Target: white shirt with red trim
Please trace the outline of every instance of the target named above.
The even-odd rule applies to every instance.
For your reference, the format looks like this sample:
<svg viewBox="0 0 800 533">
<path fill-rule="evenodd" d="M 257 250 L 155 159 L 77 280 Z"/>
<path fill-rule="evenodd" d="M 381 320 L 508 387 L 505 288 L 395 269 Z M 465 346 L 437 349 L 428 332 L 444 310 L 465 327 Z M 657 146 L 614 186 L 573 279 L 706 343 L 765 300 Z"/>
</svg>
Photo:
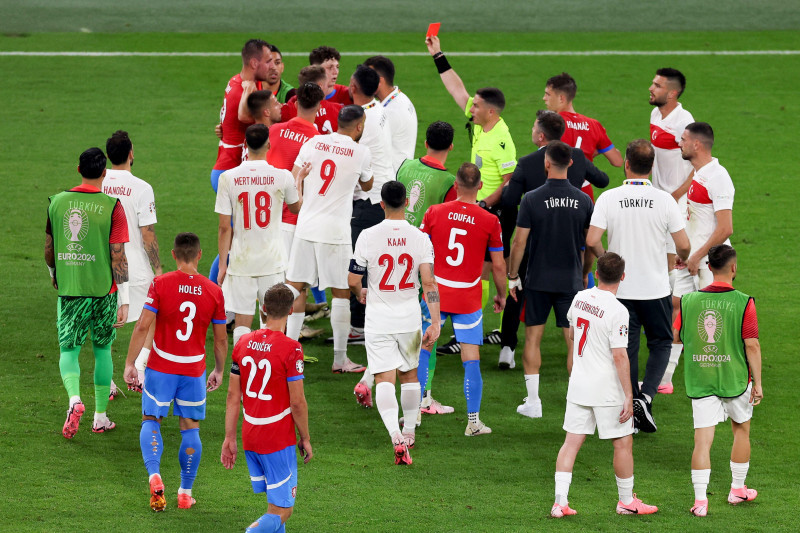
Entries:
<svg viewBox="0 0 800 533">
<path fill-rule="evenodd" d="M 727 170 L 719 164 L 717 157 L 695 172 L 694 176 L 687 195 L 689 212 L 686 230 L 689 238 L 692 250 L 696 250 L 706 243 L 716 228 L 717 224 L 715 213 L 721 210 L 732 210 L 734 201 L 735 189 Z M 723 244 L 731 244 L 727 238 Z M 705 265 L 704 259 L 700 265 Z"/>
<path fill-rule="evenodd" d="M 692 115 L 679 104 L 664 118 L 657 107 L 652 110 L 650 121 L 650 139 L 655 152 L 655 158 L 652 175 L 653 186 L 670 194 L 683 184 L 691 172 L 692 168 L 691 163 L 682 158 L 679 143 L 683 132 L 687 125 L 694 122 Z"/>
</svg>

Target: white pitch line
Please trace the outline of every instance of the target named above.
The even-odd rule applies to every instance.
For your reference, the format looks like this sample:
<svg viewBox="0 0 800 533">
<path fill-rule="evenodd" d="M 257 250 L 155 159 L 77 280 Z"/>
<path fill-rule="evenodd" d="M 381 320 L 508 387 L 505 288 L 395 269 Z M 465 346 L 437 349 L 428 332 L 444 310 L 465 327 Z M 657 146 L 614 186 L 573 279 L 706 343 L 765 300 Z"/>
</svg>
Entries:
<svg viewBox="0 0 800 533">
<path fill-rule="evenodd" d="M 800 50 L 670 50 L 649 51 L 633 50 L 601 50 L 579 51 L 529 51 L 463 51 L 448 52 L 447 56 L 491 57 L 514 56 L 546 57 L 567 56 L 789 56 L 800 55 Z M 239 56 L 239 52 L 178 52 L 94 51 L 0 51 L 0 56 L 51 57 L 57 56 L 66 57 L 232 57 Z M 369 56 L 381 54 L 403 57 L 425 57 L 430 55 L 426 52 L 392 52 L 365 51 L 361 52 L 340 52 L 344 56 Z M 281 55 L 287 57 L 307 57 L 307 52 L 286 52 Z"/>
</svg>

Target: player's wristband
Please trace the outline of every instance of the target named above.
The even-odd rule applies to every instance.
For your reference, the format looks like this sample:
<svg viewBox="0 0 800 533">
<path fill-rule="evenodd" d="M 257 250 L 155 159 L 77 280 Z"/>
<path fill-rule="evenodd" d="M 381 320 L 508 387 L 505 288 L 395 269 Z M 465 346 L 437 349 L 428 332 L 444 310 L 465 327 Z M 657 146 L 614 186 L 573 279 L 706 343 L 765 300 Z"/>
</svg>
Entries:
<svg viewBox="0 0 800 533">
<path fill-rule="evenodd" d="M 522 289 L 522 285 L 521 281 L 519 277 L 517 277 L 517 278 L 513 280 L 509 279 L 508 287 L 510 291 L 512 289 L 520 290 Z"/>
<path fill-rule="evenodd" d="M 518 279 L 519 279 L 519 274 L 515 275 L 517 276 L 512 276 L 509 274 L 507 274 L 507 279 L 510 281 L 514 281 Z"/>
<path fill-rule="evenodd" d="M 141 373 L 144 373 L 149 359 L 150 351 L 149 349 L 143 347 L 137 357 L 134 364 L 135 368 Z"/>
<path fill-rule="evenodd" d="M 48 265 L 47 267 L 48 267 L 51 278 L 54 278 L 55 276 L 55 268 Z"/>
<path fill-rule="evenodd" d="M 440 74 L 446 72 L 452 68 L 449 63 L 447 59 L 443 53 L 439 51 L 433 58 L 436 66 Z"/>
<path fill-rule="evenodd" d="M 119 306 L 125 305 L 129 305 L 130 301 L 129 300 L 129 286 L 128 282 L 124 282 L 117 285 L 118 293 L 117 297 Z"/>
</svg>

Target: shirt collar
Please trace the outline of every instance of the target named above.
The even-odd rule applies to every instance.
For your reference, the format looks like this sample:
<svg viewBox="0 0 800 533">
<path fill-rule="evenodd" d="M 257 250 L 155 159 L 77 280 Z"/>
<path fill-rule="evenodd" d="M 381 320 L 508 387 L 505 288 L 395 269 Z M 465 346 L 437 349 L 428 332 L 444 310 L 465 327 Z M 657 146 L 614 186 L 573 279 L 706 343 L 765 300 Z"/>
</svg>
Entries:
<svg viewBox="0 0 800 533">
<path fill-rule="evenodd" d="M 439 161 L 432 157 L 427 155 L 420 158 L 420 161 L 424 164 L 430 167 L 440 170 L 447 170 Z"/>
<path fill-rule="evenodd" d="M 720 281 L 715 281 L 710 284 L 710 286 L 721 288 L 729 289 L 733 289 L 732 285 L 728 283 Z"/>
<path fill-rule="evenodd" d="M 392 92 L 385 98 L 381 101 L 381 104 L 385 107 L 393 100 L 399 95 L 400 91 L 398 87 L 394 85 Z"/>
<path fill-rule="evenodd" d="M 75 192 L 100 192 L 100 189 L 91 185 L 85 184 L 86 185 L 82 184 L 78 186 L 71 189 L 70 190 L 70 191 Z"/>
</svg>

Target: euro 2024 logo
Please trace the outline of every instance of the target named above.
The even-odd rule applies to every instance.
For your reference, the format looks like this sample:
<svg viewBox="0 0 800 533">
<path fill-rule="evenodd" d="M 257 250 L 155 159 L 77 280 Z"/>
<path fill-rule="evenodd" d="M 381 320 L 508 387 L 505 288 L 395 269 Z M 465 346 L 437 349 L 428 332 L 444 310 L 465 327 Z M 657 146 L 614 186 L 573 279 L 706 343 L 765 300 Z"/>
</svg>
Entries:
<svg viewBox="0 0 800 533">
<path fill-rule="evenodd" d="M 723 322 L 721 314 L 712 309 L 708 309 L 699 314 L 697 325 L 699 337 L 708 345 L 704 347 L 704 351 L 708 353 L 717 351 L 716 343 L 720 338 L 722 334 Z"/>
<path fill-rule="evenodd" d="M 82 245 L 78 244 L 88 235 L 89 223 L 87 214 L 81 209 L 74 208 L 66 211 L 64 217 L 64 235 L 71 242 L 67 245 L 67 249 L 72 252 L 78 252 L 82 250 Z"/>
<path fill-rule="evenodd" d="M 416 213 L 424 205 L 425 199 L 425 186 L 423 182 L 418 180 L 413 180 L 409 185 L 409 191 L 408 195 L 409 199 L 409 204 L 406 213 L 406 218 L 409 223 L 415 223 L 416 219 Z"/>
</svg>

